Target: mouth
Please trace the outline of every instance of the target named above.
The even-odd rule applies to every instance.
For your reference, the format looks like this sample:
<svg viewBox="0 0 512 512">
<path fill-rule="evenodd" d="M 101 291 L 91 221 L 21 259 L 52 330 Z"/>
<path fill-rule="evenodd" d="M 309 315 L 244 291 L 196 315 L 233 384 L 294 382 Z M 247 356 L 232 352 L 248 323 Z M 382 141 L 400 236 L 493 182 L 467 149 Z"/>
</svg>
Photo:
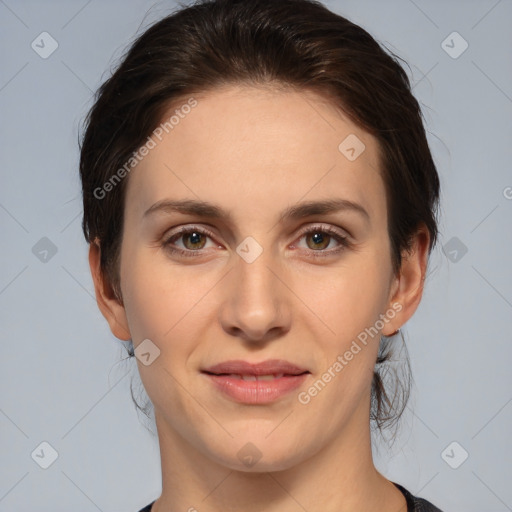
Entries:
<svg viewBox="0 0 512 512">
<path fill-rule="evenodd" d="M 283 360 L 269 360 L 259 363 L 251 363 L 239 360 L 232 360 L 212 366 L 201 371 L 209 380 L 216 390 L 221 392 L 225 396 L 239 403 L 252 404 L 266 404 L 274 402 L 288 394 L 293 390 L 300 386 L 311 372 L 299 366 Z"/>
<path fill-rule="evenodd" d="M 235 379 L 238 379 L 246 381 L 270 381 L 281 378 L 285 376 L 287 377 L 292 376 L 289 374 L 284 374 L 284 373 L 264 375 L 244 374 L 235 374 L 233 373 L 229 374 L 223 373 L 217 374 L 213 373 L 205 372 L 211 374 L 209 375 L 214 375 L 228 377 Z"/>
<path fill-rule="evenodd" d="M 245 376 L 266 377 L 288 375 L 296 376 L 305 373 L 310 373 L 307 369 L 285 360 L 277 359 L 271 359 L 256 363 L 252 363 L 241 360 L 230 360 L 209 367 L 203 370 L 206 373 L 217 375 L 234 375 Z"/>
</svg>

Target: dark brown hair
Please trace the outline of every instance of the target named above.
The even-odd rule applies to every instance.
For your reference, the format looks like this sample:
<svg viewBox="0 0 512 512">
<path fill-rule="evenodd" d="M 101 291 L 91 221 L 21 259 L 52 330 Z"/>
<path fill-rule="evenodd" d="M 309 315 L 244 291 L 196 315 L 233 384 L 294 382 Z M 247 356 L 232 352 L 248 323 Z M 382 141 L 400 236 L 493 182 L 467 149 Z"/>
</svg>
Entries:
<svg viewBox="0 0 512 512">
<path fill-rule="evenodd" d="M 396 55 L 380 46 L 365 30 L 313 0 L 202 0 L 180 9 L 149 27 L 129 48 L 117 70 L 98 90 L 95 103 L 87 116 L 81 146 L 80 173 L 83 189 L 83 232 L 89 244 L 99 239 L 101 250 L 101 268 L 120 301 L 119 256 L 122 237 L 124 200 L 127 177 L 119 181 L 104 194 L 98 192 L 132 156 L 159 124 L 171 105 L 184 98 L 230 84 L 273 87 L 285 87 L 316 92 L 340 109 L 356 124 L 377 138 L 381 156 L 381 174 L 386 188 L 391 258 L 395 274 L 399 273 L 403 251 L 409 250 L 411 241 L 420 225 L 425 225 L 430 234 L 430 251 L 437 240 L 437 212 L 439 197 L 439 179 L 427 142 L 420 106 L 412 94 L 409 80 Z M 387 394 L 382 367 L 392 356 L 390 338 L 382 337 L 372 384 L 371 417 L 379 429 L 397 420 L 405 407 L 409 394 L 410 381 L 402 382 L 402 409 L 397 409 L 396 400 Z"/>
</svg>

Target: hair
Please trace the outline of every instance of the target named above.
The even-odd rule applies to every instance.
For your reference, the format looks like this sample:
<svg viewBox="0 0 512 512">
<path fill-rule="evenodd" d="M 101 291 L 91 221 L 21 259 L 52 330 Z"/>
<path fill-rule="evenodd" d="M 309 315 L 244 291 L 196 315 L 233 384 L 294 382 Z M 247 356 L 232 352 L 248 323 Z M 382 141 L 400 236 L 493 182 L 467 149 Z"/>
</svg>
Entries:
<svg viewBox="0 0 512 512">
<path fill-rule="evenodd" d="M 116 297 L 122 302 L 119 267 L 127 177 L 121 180 L 100 198 L 97 193 L 130 159 L 160 123 L 169 108 L 193 94 L 207 93 L 223 86 L 242 85 L 253 87 L 286 88 L 297 91 L 311 91 L 325 98 L 347 115 L 355 124 L 377 138 L 380 155 L 380 172 L 385 186 L 392 268 L 396 276 L 400 271 L 403 252 L 411 250 L 411 243 L 420 226 L 426 227 L 430 235 L 429 254 L 438 238 L 437 213 L 440 186 L 438 174 L 428 145 L 420 107 L 412 92 L 409 80 L 396 55 L 383 47 L 364 29 L 313 0 L 202 0 L 181 8 L 155 23 L 138 36 L 124 55 L 119 66 L 97 91 L 94 103 L 84 121 L 85 130 L 80 145 L 80 172 L 83 196 L 83 233 L 89 243 L 100 242 L 100 268 Z M 400 419 L 409 397 L 410 378 L 398 382 L 398 389 L 392 398 L 385 384 L 387 372 L 384 365 L 392 360 L 392 339 L 382 335 L 372 383 L 370 417 L 380 431 Z M 133 343 L 128 352 L 133 358 Z"/>
</svg>

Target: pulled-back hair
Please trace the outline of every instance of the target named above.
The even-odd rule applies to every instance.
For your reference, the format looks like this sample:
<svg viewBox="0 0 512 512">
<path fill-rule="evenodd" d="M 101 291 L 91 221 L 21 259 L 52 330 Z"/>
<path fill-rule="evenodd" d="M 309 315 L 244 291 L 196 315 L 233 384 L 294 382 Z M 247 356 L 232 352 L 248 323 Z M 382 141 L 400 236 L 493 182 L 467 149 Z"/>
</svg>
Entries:
<svg viewBox="0 0 512 512">
<path fill-rule="evenodd" d="M 439 198 L 439 178 L 427 142 L 420 106 L 412 94 L 409 80 L 396 55 L 380 46 L 365 30 L 313 0 L 202 0 L 180 9 L 152 25 L 131 45 L 114 74 L 99 88 L 95 102 L 86 119 L 81 146 L 80 171 L 83 190 L 83 232 L 88 243 L 98 240 L 101 248 L 100 267 L 121 302 L 119 263 L 127 176 L 105 193 L 103 187 L 127 162 L 161 122 L 165 112 L 194 94 L 204 93 L 225 85 L 242 85 L 312 91 L 329 100 L 357 125 L 377 138 L 380 156 L 380 172 L 385 185 L 393 272 L 398 276 L 404 251 L 408 251 L 420 225 L 425 225 L 430 235 L 429 253 L 438 237 L 436 218 Z M 372 383 L 371 416 L 379 429 L 398 420 L 409 398 L 410 380 L 401 381 L 392 398 L 384 383 L 385 367 L 393 352 L 391 343 L 394 338 L 382 337 Z"/>
</svg>

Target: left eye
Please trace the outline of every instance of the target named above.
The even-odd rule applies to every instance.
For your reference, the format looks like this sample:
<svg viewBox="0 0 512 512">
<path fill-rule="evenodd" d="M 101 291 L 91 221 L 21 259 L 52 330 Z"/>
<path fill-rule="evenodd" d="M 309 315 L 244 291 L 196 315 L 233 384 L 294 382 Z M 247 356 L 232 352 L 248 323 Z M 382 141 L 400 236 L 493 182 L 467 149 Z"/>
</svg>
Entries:
<svg viewBox="0 0 512 512">
<path fill-rule="evenodd" d="M 347 237 L 331 227 L 318 226 L 316 227 L 310 228 L 306 231 L 302 232 L 299 239 L 305 239 L 307 247 L 311 252 L 320 253 L 313 256 L 321 256 L 331 254 L 349 246 L 350 245 Z M 325 249 L 329 247 L 331 241 L 334 241 L 338 243 L 337 247 L 326 250 Z"/>
</svg>

